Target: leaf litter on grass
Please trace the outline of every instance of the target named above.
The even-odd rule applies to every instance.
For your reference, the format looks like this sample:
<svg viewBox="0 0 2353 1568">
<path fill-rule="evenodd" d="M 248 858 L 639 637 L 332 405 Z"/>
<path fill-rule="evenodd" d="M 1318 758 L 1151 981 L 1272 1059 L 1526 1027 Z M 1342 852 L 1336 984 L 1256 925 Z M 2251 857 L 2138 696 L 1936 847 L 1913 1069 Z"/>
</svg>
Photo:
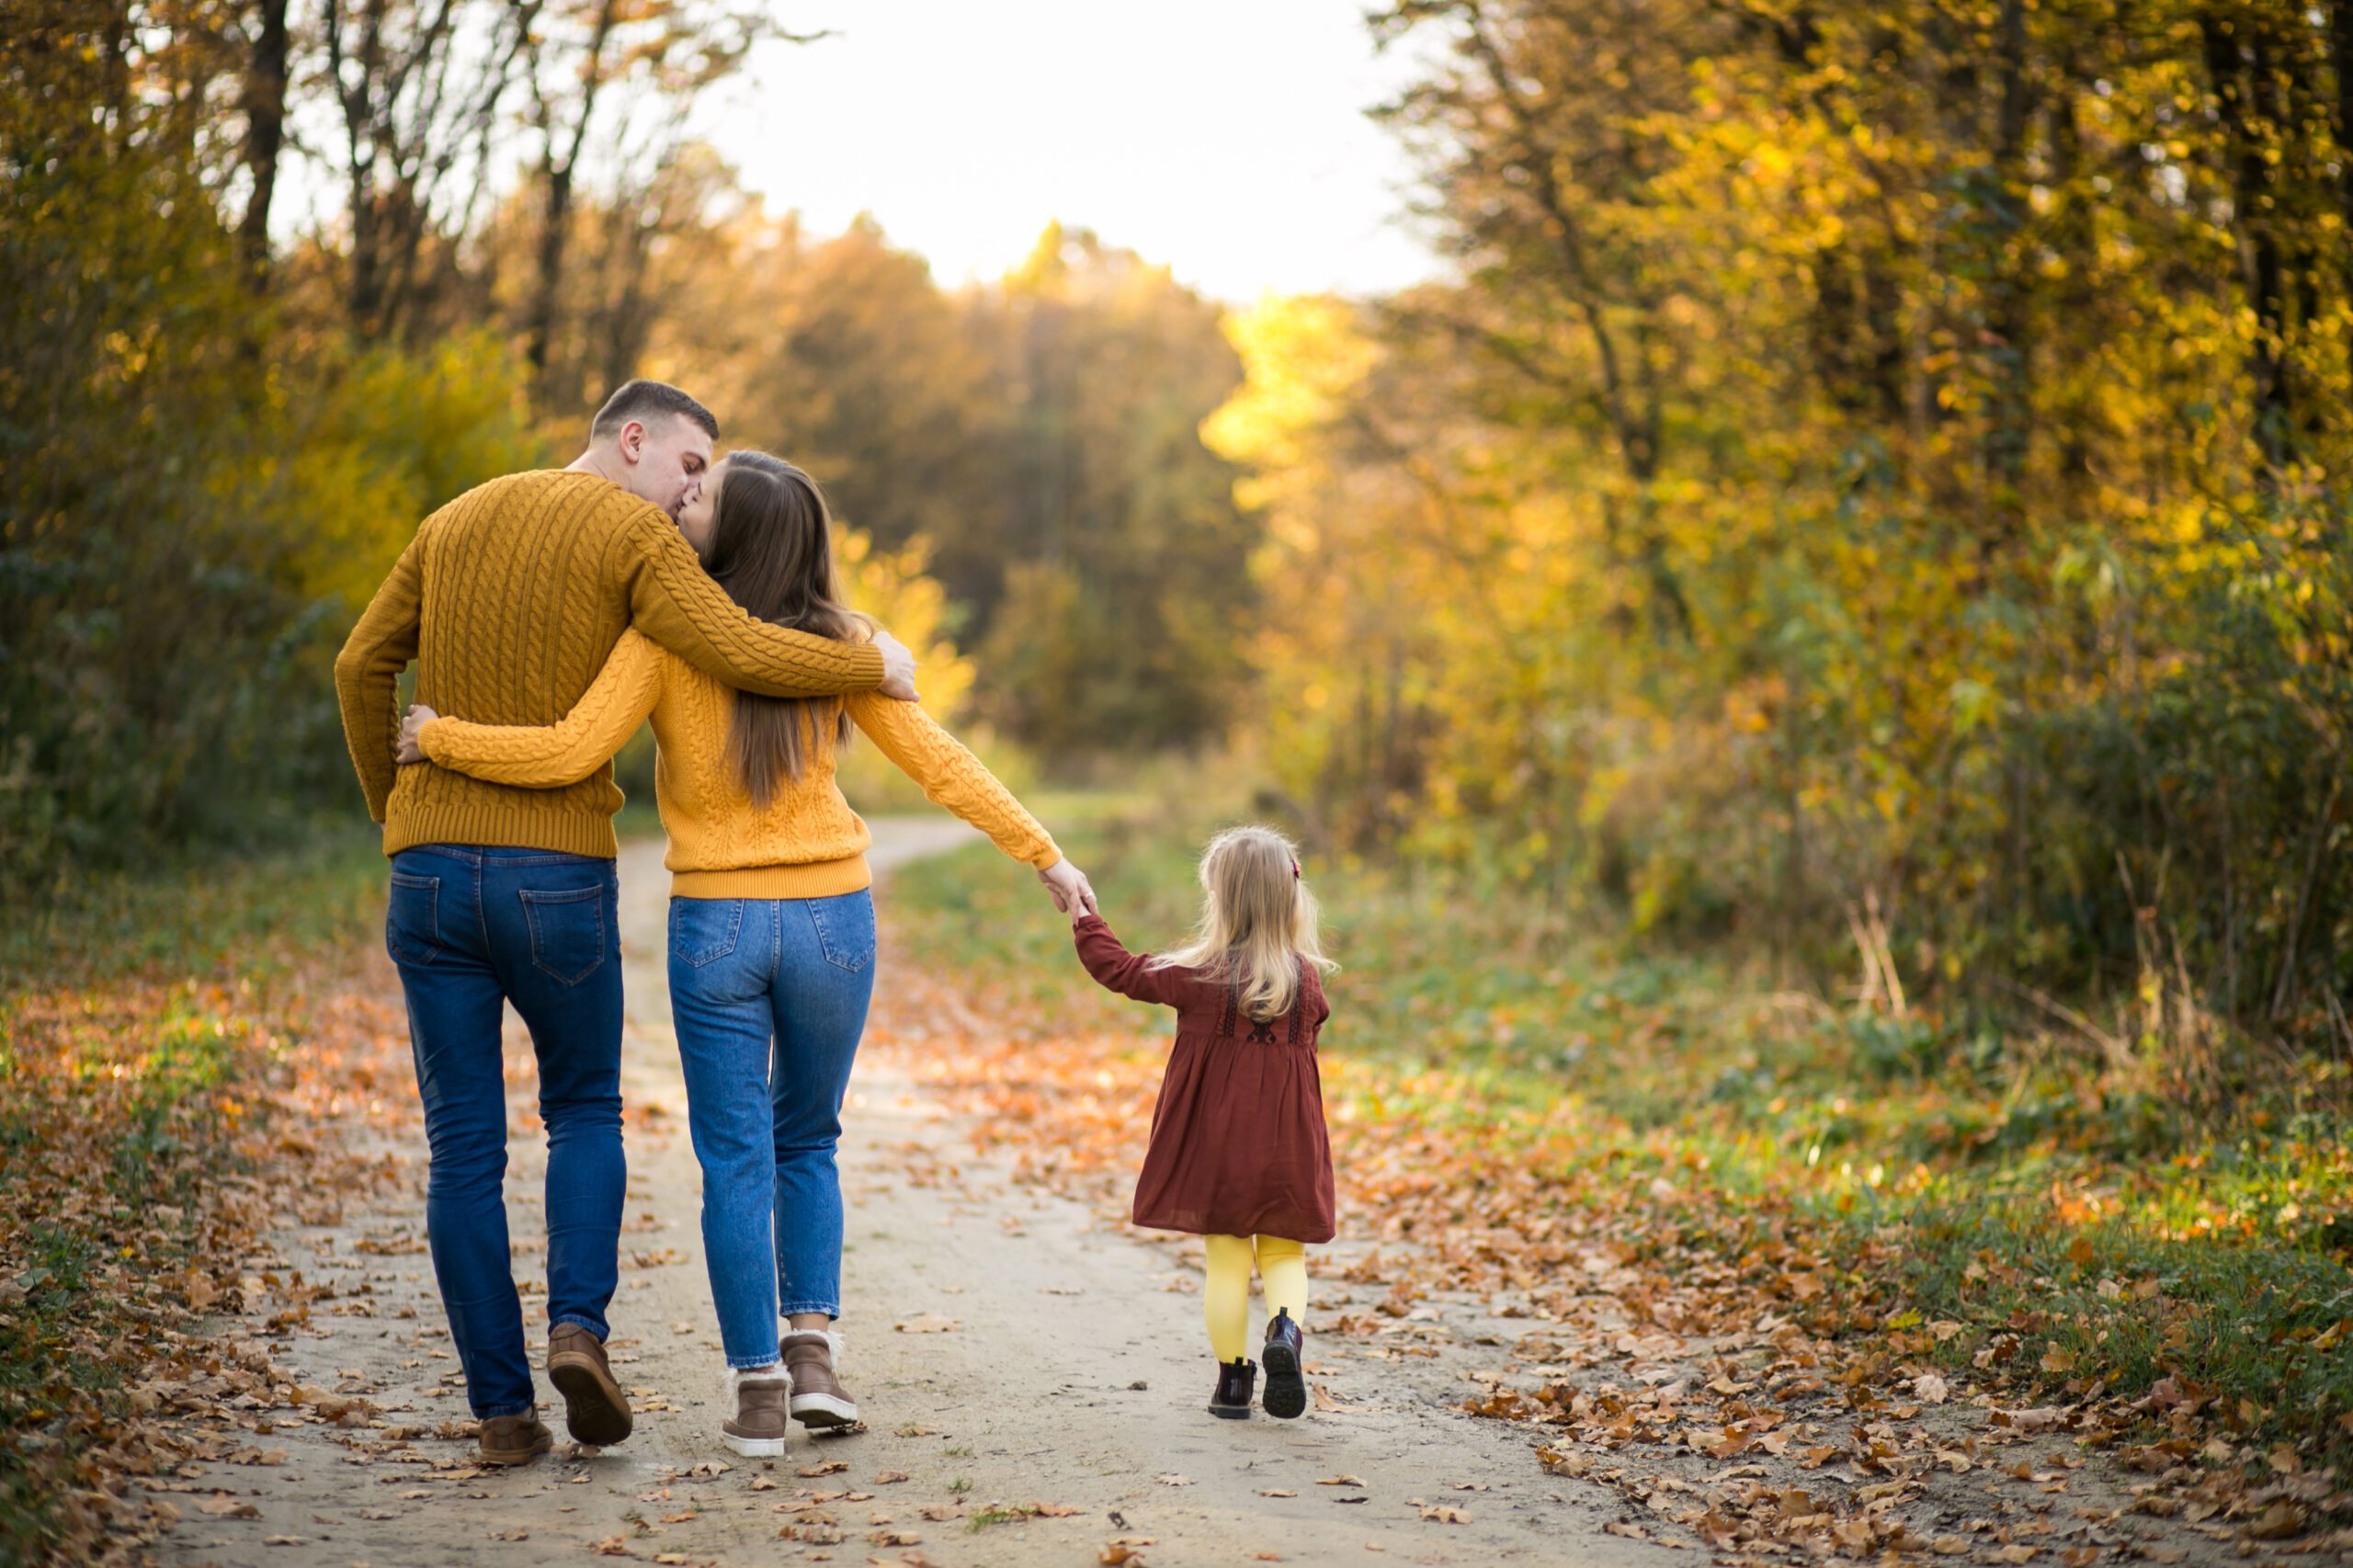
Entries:
<svg viewBox="0 0 2353 1568">
<path fill-rule="evenodd" d="M 1759 1561 L 1793 1550 L 1836 1559 L 1934 1552 L 1919 1521 L 1957 1512 L 1948 1482 L 2004 1449 L 2072 1443 L 2111 1478 L 2099 1506 L 2003 1472 L 1999 1484 L 2045 1488 L 2026 1501 L 1987 1497 L 1967 1537 L 1972 1551 L 2024 1545 L 2088 1555 L 2067 1568 L 2172 1546 L 2154 1538 L 2194 1506 L 2205 1530 L 2309 1553 L 2353 1550 L 2353 1499 L 2325 1465 L 2294 1473 L 2229 1440 L 2253 1422 L 2206 1390 L 2165 1378 L 2138 1398 L 2084 1383 L 2061 1403 L 2029 1404 L 2008 1396 L 2049 1388 L 2051 1369 L 2021 1382 L 2009 1362 L 2040 1325 L 2029 1311 L 1992 1326 L 1928 1319 L 1907 1302 L 1904 1263 L 1917 1239 L 1901 1224 L 1859 1228 L 1784 1187 L 1724 1194 L 1701 1165 L 1661 1166 L 1563 1106 L 1543 1119 L 1484 1117 L 1469 1085 L 1420 1083 L 1404 1095 L 1377 1067 L 1325 1057 L 1335 1160 L 1351 1229 L 1381 1241 L 1347 1270 L 1349 1284 L 1390 1289 L 1370 1312 L 1342 1312 L 1317 1332 L 1388 1348 L 1437 1296 L 1495 1299 L 1529 1331 L 1476 1373 L 1465 1412 L 1524 1428 L 1545 1471 L 1611 1488 L 1654 1523 L 1626 1528 Z M 990 975 L 909 973 L 878 1002 L 871 1040 L 970 1118 L 974 1145 L 1009 1157 L 1016 1178 L 1089 1203 L 1107 1222 L 1121 1224 L 1165 1048 L 1155 1037 L 1060 1032 Z M 1317 1383 L 1319 1413 L 1346 1406 Z M 1824 1471 L 1836 1484 L 1790 1483 Z"/>
<path fill-rule="evenodd" d="M 356 946 L 329 943 L 193 973 L 157 969 L 49 983 L 34 976 L 0 999 L 0 1036 L 11 1070 L 0 1075 L 0 1120 L 23 1131 L 5 1154 L 12 1200 L 0 1219 L 0 1346 L 17 1346 L 0 1400 L 0 1472 L 51 1504 L 42 1535 L 60 1560 L 102 1562 L 147 1548 L 171 1522 L 153 1494 L 190 1465 L 278 1463 L 284 1451 L 249 1440 L 290 1419 L 358 1429 L 378 1414 L 366 1397 L 308 1386 L 274 1361 L 269 1346 L 325 1314 L 373 1315 L 365 1290 L 251 1262 L 259 1234 L 279 1222 L 335 1223 L 347 1202 L 382 1191 L 400 1176 L 400 1161 L 357 1158 L 348 1144 L 356 1128 L 408 1126 L 415 1116 L 405 1028 L 388 964 Z M 227 1320 L 228 1331 L 192 1331 L 199 1314 Z"/>
</svg>

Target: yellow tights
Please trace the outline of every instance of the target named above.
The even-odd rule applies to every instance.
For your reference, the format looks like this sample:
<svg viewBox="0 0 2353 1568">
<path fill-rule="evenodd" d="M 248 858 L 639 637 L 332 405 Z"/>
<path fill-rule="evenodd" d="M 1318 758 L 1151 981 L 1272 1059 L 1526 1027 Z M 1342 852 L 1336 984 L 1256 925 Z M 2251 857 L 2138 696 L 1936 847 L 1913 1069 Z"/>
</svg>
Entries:
<svg viewBox="0 0 2353 1568">
<path fill-rule="evenodd" d="M 1204 1291 L 1205 1320 L 1212 1349 L 1221 1363 L 1247 1358 L 1249 1288 L 1255 1256 L 1269 1319 L 1279 1310 L 1288 1309 L 1291 1321 L 1303 1326 L 1309 1287 L 1302 1243 L 1267 1235 L 1248 1237 L 1211 1234 L 1204 1237 L 1207 1278 Z"/>
</svg>

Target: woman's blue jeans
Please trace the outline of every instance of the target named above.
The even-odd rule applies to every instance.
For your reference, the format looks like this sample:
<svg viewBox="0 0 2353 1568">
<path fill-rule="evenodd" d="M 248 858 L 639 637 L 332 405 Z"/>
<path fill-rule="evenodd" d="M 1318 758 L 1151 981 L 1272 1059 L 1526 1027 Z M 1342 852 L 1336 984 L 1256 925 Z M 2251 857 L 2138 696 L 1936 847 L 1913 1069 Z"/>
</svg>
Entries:
<svg viewBox="0 0 2353 1568">
<path fill-rule="evenodd" d="M 392 858 L 386 942 L 403 982 L 430 1154 L 426 1212 L 431 1256 L 473 1414 L 481 1419 L 533 1410 L 534 1387 L 511 1260 L 503 1191 L 508 1130 L 501 1045 L 503 1006 L 511 1001 L 534 1040 L 548 1151 L 544 1186 L 550 1325 L 575 1323 L 606 1338 L 626 1183 L 619 1074 L 622 1011 L 614 861 L 526 848 L 437 845 L 401 851 Z"/>
<path fill-rule="evenodd" d="M 779 1359 L 779 1315 L 819 1312 L 839 1317 L 843 1208 L 836 1162 L 841 1108 L 870 1000 L 877 946 L 871 893 L 864 891 L 826 899 L 672 899 L 668 967 L 676 1028 L 688 1091 L 690 1133 L 703 1173 L 702 1232 L 708 1269 L 728 1364 L 737 1368 L 766 1366 Z"/>
</svg>

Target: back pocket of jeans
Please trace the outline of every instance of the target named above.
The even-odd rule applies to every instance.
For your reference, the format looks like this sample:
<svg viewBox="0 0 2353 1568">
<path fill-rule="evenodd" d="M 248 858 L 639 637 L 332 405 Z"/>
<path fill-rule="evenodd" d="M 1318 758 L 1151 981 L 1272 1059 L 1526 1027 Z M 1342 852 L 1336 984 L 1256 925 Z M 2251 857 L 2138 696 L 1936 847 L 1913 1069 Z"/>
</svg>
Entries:
<svg viewBox="0 0 2353 1568">
<path fill-rule="evenodd" d="M 519 891 L 529 926 L 534 966 L 565 985 L 575 985 L 595 972 L 606 958 L 605 887 L 556 891 Z"/>
<path fill-rule="evenodd" d="M 386 926 L 386 945 L 389 955 L 396 961 L 422 965 L 432 963 L 441 951 L 438 925 L 438 892 L 440 878 L 394 871 L 391 873 Z"/>
<path fill-rule="evenodd" d="M 737 946 L 745 906 L 743 899 L 709 899 L 678 897 L 672 900 L 669 912 L 671 953 L 676 960 L 692 968 L 700 968 L 732 954 Z"/>
<path fill-rule="evenodd" d="M 829 963 L 854 973 L 865 970 L 874 959 L 877 944 L 875 915 L 870 893 L 859 892 L 805 902 L 824 956 Z"/>
</svg>

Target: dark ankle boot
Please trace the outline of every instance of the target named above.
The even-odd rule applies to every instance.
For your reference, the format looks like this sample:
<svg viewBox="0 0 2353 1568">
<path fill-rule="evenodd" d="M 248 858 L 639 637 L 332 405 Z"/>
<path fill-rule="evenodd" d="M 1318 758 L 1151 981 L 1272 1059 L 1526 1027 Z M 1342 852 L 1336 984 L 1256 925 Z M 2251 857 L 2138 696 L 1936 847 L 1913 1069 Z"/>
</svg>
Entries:
<svg viewBox="0 0 2353 1568">
<path fill-rule="evenodd" d="M 555 1325 L 550 1333 L 547 1373 L 565 1402 L 569 1433 L 577 1443 L 599 1447 L 614 1445 L 630 1437 L 634 1418 L 627 1397 L 611 1372 L 605 1346 L 588 1328 L 568 1322 Z"/>
<path fill-rule="evenodd" d="M 1221 1364 L 1217 1387 L 1208 1408 L 1211 1415 L 1227 1419 L 1245 1419 L 1249 1416 L 1256 1370 L 1256 1363 L 1238 1358 L 1233 1361 Z"/>
<path fill-rule="evenodd" d="M 552 1435 L 533 1412 L 487 1418 L 478 1425 L 478 1442 L 481 1463 L 487 1465 L 510 1466 L 528 1464 L 535 1457 L 551 1451 Z"/>
<path fill-rule="evenodd" d="M 1289 1316 L 1287 1308 L 1280 1310 L 1267 1325 L 1262 1357 L 1267 1378 L 1262 1404 L 1268 1415 L 1284 1419 L 1295 1418 L 1304 1414 L 1308 1395 L 1302 1370 L 1302 1332 Z"/>
</svg>

